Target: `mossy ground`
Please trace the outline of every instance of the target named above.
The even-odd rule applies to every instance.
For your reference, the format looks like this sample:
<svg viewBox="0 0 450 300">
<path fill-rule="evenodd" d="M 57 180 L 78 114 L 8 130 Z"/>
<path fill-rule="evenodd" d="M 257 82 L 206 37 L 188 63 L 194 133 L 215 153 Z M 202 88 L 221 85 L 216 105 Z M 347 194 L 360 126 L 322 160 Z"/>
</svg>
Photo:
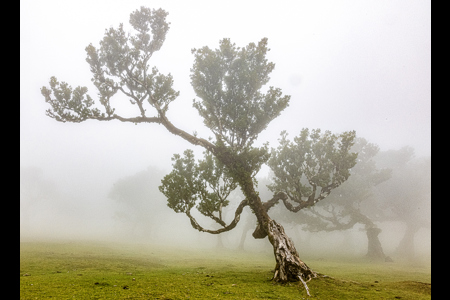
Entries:
<svg viewBox="0 0 450 300">
<path fill-rule="evenodd" d="M 317 259 L 311 258 L 305 261 L 312 269 L 329 277 L 313 279 L 308 284 L 312 297 L 308 297 L 301 283 L 277 284 L 270 282 L 274 261 L 270 254 L 257 254 L 227 250 L 217 251 L 183 250 L 159 246 L 82 242 L 21 242 L 20 247 L 20 299 L 227 299 L 416 299 L 431 299 L 431 270 L 429 264 L 405 263 L 370 263 L 363 260 L 353 261 L 342 259 Z"/>
</svg>

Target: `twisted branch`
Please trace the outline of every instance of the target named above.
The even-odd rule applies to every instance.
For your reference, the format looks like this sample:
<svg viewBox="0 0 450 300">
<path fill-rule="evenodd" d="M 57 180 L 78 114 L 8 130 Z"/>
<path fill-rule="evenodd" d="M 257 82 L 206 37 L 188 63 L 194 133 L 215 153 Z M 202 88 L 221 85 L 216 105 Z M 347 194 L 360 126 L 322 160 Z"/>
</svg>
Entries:
<svg viewBox="0 0 450 300">
<path fill-rule="evenodd" d="M 212 234 L 220 234 L 220 233 L 228 231 L 232 229 L 237 225 L 240 220 L 240 216 L 242 212 L 244 207 L 248 205 L 249 203 L 247 199 L 243 199 L 245 200 L 241 201 L 235 212 L 235 216 L 234 218 L 229 225 L 217 230 L 211 230 L 203 228 L 190 213 L 190 209 L 186 211 L 186 215 L 189 217 L 192 227 L 202 232 L 206 232 Z"/>
</svg>

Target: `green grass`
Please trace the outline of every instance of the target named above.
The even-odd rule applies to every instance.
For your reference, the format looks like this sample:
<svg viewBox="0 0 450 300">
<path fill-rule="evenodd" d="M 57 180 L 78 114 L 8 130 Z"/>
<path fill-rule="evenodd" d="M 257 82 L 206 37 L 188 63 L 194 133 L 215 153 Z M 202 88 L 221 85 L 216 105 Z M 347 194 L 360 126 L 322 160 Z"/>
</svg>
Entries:
<svg viewBox="0 0 450 300">
<path fill-rule="evenodd" d="M 431 299 L 431 270 L 428 264 L 421 265 L 404 263 L 368 263 L 361 260 L 356 262 L 348 260 L 303 258 L 308 265 L 316 271 L 327 275 L 330 277 L 313 279 L 308 284 L 312 297 L 308 297 L 302 285 L 298 283 L 276 284 L 270 281 L 274 264 L 274 260 L 270 253 L 262 254 L 222 251 L 177 250 L 160 246 L 115 244 L 111 243 L 73 242 L 22 242 L 20 250 L 20 299 L 214 299 L 403 299 Z"/>
</svg>

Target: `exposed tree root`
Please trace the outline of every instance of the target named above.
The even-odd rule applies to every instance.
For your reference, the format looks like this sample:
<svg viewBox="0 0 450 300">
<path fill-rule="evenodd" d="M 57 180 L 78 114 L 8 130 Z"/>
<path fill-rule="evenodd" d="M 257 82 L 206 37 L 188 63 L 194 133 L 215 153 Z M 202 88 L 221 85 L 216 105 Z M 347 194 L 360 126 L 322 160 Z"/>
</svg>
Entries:
<svg viewBox="0 0 450 300">
<path fill-rule="evenodd" d="M 302 278 L 303 277 L 299 276 L 298 277 L 303 284 L 306 290 L 308 296 L 311 296 L 309 292 L 309 289 L 306 283 Z"/>
</svg>

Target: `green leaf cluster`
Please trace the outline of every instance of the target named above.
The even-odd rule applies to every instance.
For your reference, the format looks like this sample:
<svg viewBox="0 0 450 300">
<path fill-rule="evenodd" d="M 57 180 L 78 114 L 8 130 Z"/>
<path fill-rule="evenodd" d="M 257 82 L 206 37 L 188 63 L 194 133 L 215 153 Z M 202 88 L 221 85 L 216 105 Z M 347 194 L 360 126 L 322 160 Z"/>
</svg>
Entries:
<svg viewBox="0 0 450 300">
<path fill-rule="evenodd" d="M 154 66 L 149 73 L 148 61 L 156 51 L 160 50 L 169 28 L 169 23 L 165 20 L 168 13 L 161 9 L 153 10 L 143 7 L 130 14 L 130 23 L 137 33 L 134 35 L 126 34 L 121 23 L 117 29 L 111 28 L 105 31 L 105 35 L 98 50 L 91 44 L 86 48 L 87 56 L 86 60 L 89 64 L 93 75 L 92 81 L 98 89 L 101 102 L 109 103 L 109 99 L 115 92 L 119 90 L 129 97 L 131 103 L 139 106 L 143 116 L 142 106 L 145 98 L 152 106 L 155 102 L 166 111 L 169 104 L 180 94 L 172 89 L 173 79 L 171 75 L 162 75 Z"/>
<path fill-rule="evenodd" d="M 295 222 L 302 225 L 303 229 L 313 232 L 320 231 L 346 230 L 351 228 L 358 223 L 364 224 L 368 228 L 373 228 L 375 225 L 371 218 L 381 209 L 373 196 L 374 187 L 387 180 L 391 177 L 392 169 L 379 169 L 374 158 L 379 151 L 379 147 L 363 138 L 356 138 L 353 146 L 351 150 L 358 153 L 357 162 L 354 167 L 350 168 L 351 175 L 347 181 L 335 189 L 326 202 L 322 202 L 310 210 L 304 211 L 300 215 L 295 218 Z"/>
<path fill-rule="evenodd" d="M 53 109 L 47 109 L 46 115 L 62 122 L 80 122 L 85 120 L 88 118 L 95 118 L 100 116 L 100 110 L 97 108 L 91 108 L 94 103 L 93 99 L 87 94 L 88 88 L 79 86 L 74 89 L 68 84 L 65 82 L 59 82 L 55 77 L 51 77 L 50 82 L 50 89 L 43 87 L 41 89 L 41 94 L 45 97 L 45 101 L 51 105 Z M 53 99 L 51 96 L 53 90 Z"/>
<path fill-rule="evenodd" d="M 311 130 L 305 128 L 300 133 L 293 141 L 288 140 L 286 131 L 281 132 L 280 144 L 277 149 L 272 149 L 272 154 L 268 162 L 268 164 L 274 174 L 273 181 L 274 183 L 268 186 L 271 191 L 276 192 L 285 192 L 291 200 L 301 203 L 306 198 L 313 204 L 316 199 L 316 191 L 319 186 L 321 189 L 321 194 L 328 193 L 346 180 L 350 175 L 350 170 L 356 163 L 357 153 L 349 152 L 355 137 L 355 131 L 344 132 L 339 135 L 333 134 L 329 131 L 322 133 L 320 129 Z"/>
<path fill-rule="evenodd" d="M 59 83 L 54 76 L 50 82 L 50 89 L 43 87 L 40 91 L 51 105 L 53 110 L 47 110 L 47 115 L 59 121 L 79 122 L 90 119 L 108 120 L 116 116 L 115 109 L 111 106 L 110 99 L 119 91 L 126 95 L 131 103 L 138 106 L 141 117 L 146 117 L 146 109 L 144 105 L 149 105 L 164 113 L 168 110 L 168 105 L 178 97 L 179 93 L 172 88 L 173 82 L 173 76 L 161 74 L 156 67 L 150 68 L 148 63 L 153 54 L 160 49 L 165 39 L 170 23 L 166 22 L 166 17 L 168 13 L 161 9 L 156 10 L 143 7 L 130 14 L 130 23 L 135 31 L 134 35 L 125 32 L 122 24 L 117 28 L 112 28 L 107 29 L 98 49 L 91 44 L 86 47 L 87 61 L 93 76 L 91 80 L 98 91 L 99 102 L 103 106 L 102 113 L 99 108 L 88 109 L 95 103 L 87 94 L 87 87 L 77 87 L 74 91 L 64 83 Z M 85 106 L 74 106 L 73 101 L 83 102 Z"/>
<path fill-rule="evenodd" d="M 192 150 L 189 149 L 183 152 L 183 157 L 176 153 L 172 158 L 173 164 L 173 169 L 171 173 L 165 176 L 161 182 L 160 191 L 168 198 L 168 206 L 178 213 L 188 213 L 195 205 L 199 212 L 206 216 L 211 218 L 220 224 L 225 225 L 222 219 L 222 209 L 229 204 L 227 198 L 231 192 L 237 188 L 237 183 L 230 177 L 226 175 L 225 166 L 218 161 L 211 153 L 204 152 L 204 159 L 196 161 Z"/>
<path fill-rule="evenodd" d="M 200 49 L 193 49 L 192 52 L 195 56 L 194 66 L 191 70 L 191 83 L 197 96 L 202 100 L 195 101 L 193 105 L 204 119 L 204 124 L 222 141 L 233 148 L 240 149 L 251 145 L 261 131 L 288 106 L 290 96 L 283 96 L 279 88 L 270 87 L 266 93 L 262 93 L 261 89 L 270 79 L 269 75 L 274 68 L 275 64 L 268 61 L 266 57 L 268 51 L 267 38 L 263 38 L 258 44 L 252 43 L 243 48 L 236 47 L 228 38 L 220 41 L 219 49 L 213 50 L 206 46 Z"/>
</svg>

